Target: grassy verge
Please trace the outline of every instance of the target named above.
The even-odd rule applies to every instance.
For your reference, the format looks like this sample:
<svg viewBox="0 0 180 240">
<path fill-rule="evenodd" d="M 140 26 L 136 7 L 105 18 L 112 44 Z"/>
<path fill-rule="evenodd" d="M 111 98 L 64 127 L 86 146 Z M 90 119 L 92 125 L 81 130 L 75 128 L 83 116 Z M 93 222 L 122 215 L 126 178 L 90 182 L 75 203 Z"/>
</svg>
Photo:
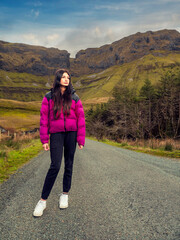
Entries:
<svg viewBox="0 0 180 240">
<path fill-rule="evenodd" d="M 26 163 L 32 158 L 36 156 L 42 149 L 42 144 L 39 139 L 29 139 L 17 141 L 14 141 L 10 139 L 8 140 L 2 141 L 0 145 L 0 183 L 1 183 L 7 179 L 8 179 L 10 175 L 14 173 L 22 166 Z"/>
<path fill-rule="evenodd" d="M 40 141 L 38 136 L 36 135 L 34 139 L 32 135 L 29 140 L 27 137 L 24 140 L 23 138 L 14 140 L 13 139 L 3 140 L 0 143 L 0 183 L 1 183 L 10 177 L 10 175 L 14 173 L 22 166 L 26 163 L 32 158 L 38 155 L 38 154 L 42 149 L 42 144 Z M 177 150 L 167 151 L 162 148 L 157 149 L 153 149 L 148 146 L 144 147 L 137 145 L 129 145 L 132 143 L 124 142 L 118 143 L 118 142 L 107 140 L 109 139 L 102 139 L 104 140 L 100 140 L 100 142 L 118 147 L 121 147 L 126 149 L 133 150 L 139 152 L 146 153 L 158 156 L 168 157 L 171 158 L 175 158 L 180 161 L 180 150 L 176 149 Z M 99 141 L 94 137 L 86 137 L 92 140 Z"/>
<path fill-rule="evenodd" d="M 157 156 L 172 158 L 177 158 L 175 159 L 180 160 L 180 150 L 176 149 L 177 150 L 168 151 L 164 149 L 164 147 L 153 149 L 151 147 L 147 146 L 148 147 L 144 147 L 137 145 L 129 145 L 131 144 L 127 142 L 123 142 L 119 143 L 114 141 L 107 140 L 109 139 L 98 140 L 94 137 L 86 137 L 92 140 L 103 142 L 103 143 L 108 144 L 114 146 L 123 148 L 136 151 L 139 152 L 145 153 Z"/>
</svg>

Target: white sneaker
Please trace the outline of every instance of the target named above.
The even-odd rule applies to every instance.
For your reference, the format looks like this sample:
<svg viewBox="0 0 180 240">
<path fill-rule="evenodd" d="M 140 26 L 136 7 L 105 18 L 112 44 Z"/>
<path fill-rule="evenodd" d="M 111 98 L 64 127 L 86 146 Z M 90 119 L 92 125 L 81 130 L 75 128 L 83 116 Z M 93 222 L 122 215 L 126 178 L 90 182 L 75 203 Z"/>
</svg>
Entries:
<svg viewBox="0 0 180 240">
<path fill-rule="evenodd" d="M 46 207 L 46 201 L 40 200 L 39 201 L 36 206 L 33 213 L 33 216 L 38 217 L 42 216 L 43 214 L 43 212 Z"/>
<path fill-rule="evenodd" d="M 68 194 L 63 194 L 63 192 L 60 196 L 59 203 L 59 208 L 64 209 L 68 207 Z"/>
</svg>

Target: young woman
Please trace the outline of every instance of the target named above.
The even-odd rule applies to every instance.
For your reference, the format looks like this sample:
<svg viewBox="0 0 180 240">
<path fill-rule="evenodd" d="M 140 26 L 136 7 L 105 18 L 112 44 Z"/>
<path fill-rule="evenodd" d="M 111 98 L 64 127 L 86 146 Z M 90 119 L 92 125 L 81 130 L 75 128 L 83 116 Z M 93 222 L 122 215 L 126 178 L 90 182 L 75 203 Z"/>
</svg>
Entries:
<svg viewBox="0 0 180 240">
<path fill-rule="evenodd" d="M 65 166 L 63 180 L 63 192 L 60 196 L 59 203 L 60 208 L 68 208 L 68 193 L 71 187 L 71 184 L 74 156 L 76 148 L 76 143 L 78 143 L 79 149 L 83 149 L 85 142 L 85 118 L 82 104 L 71 83 L 71 77 L 69 71 L 65 69 L 60 69 L 56 71 L 55 76 L 53 87 L 50 92 L 47 93 L 43 99 L 40 114 L 41 115 L 40 122 L 40 139 L 43 145 L 44 150 L 47 151 L 49 150 L 49 132 L 50 134 L 50 146 L 51 164 L 46 176 L 42 192 L 41 198 L 37 204 L 34 210 L 33 215 L 37 217 L 42 215 L 44 210 L 46 207 L 46 201 L 50 193 L 55 181 L 61 165 L 62 156 L 64 147 L 64 158 Z"/>
</svg>

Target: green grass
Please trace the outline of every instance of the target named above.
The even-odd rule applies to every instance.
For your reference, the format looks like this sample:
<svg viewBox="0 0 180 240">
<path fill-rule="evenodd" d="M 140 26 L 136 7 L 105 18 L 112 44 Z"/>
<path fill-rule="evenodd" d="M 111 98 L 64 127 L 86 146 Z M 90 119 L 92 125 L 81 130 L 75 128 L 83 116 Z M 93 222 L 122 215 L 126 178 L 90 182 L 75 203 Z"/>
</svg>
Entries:
<svg viewBox="0 0 180 240">
<path fill-rule="evenodd" d="M 38 111 L 34 111 L 27 109 L 19 109 L 13 108 L 15 109 L 6 108 L 8 109 L 2 108 L 0 106 L 0 127 L 1 125 L 4 129 L 12 131 L 24 131 L 32 129 L 37 128 L 39 127 L 40 115 L 40 110 Z M 13 120 L 13 125 L 12 122 L 12 118 Z"/>
<path fill-rule="evenodd" d="M 23 102 L 12 100 L 5 99 L 1 99 L 0 104 L 0 126 L 8 130 L 18 131 L 20 130 L 25 131 L 23 130 L 28 130 L 39 127 L 40 113 L 41 101 L 27 102 Z M 12 122 L 12 118 L 13 120 L 13 125 Z"/>
<path fill-rule="evenodd" d="M 180 54 L 174 53 L 170 53 L 161 51 L 157 51 L 152 54 L 147 55 L 137 60 L 118 66 L 113 66 L 100 73 L 96 73 L 89 75 L 85 75 L 78 78 L 73 77 L 73 81 L 74 85 L 82 100 L 87 100 L 92 98 L 110 97 L 112 96 L 113 89 L 118 85 L 127 87 L 131 89 L 136 89 L 137 92 L 144 85 L 144 81 L 148 78 L 151 81 L 152 85 L 156 85 L 164 74 L 169 70 L 176 72 L 180 71 Z"/>
<path fill-rule="evenodd" d="M 180 150 L 177 150 L 167 151 L 161 148 L 162 149 L 153 149 L 148 147 L 132 146 L 130 145 L 126 142 L 120 143 L 116 143 L 118 142 L 107 140 L 109 139 L 98 140 L 94 137 L 86 137 L 88 138 L 95 141 L 99 141 L 104 143 L 107 144 L 118 147 L 124 148 L 130 150 L 132 150 L 138 152 L 145 153 L 157 156 L 172 158 L 179 159 L 180 161 Z"/>
<path fill-rule="evenodd" d="M 53 76 L 37 76 L 32 74 L 26 73 L 11 72 L 9 71 L 0 70 L 0 98 L 13 99 L 13 100 L 26 101 L 32 101 L 41 100 L 47 91 L 51 88 L 53 80 Z"/>
<path fill-rule="evenodd" d="M 33 114 L 37 113 L 35 114 L 39 114 L 39 112 L 37 112 L 21 109 L 9 109 L 1 108 L 0 106 L 0 116 L 4 115 L 2 116 L 6 117 L 4 116 L 9 116 L 13 117 L 18 116 L 20 118 L 26 118 L 30 114 L 34 113 Z"/>
<path fill-rule="evenodd" d="M 47 83 L 51 85 L 53 81 L 53 76 L 38 76 L 28 73 L 9 72 L 9 71 L 0 70 L 0 86 L 15 87 L 19 87 L 38 88 L 44 88 Z"/>
<path fill-rule="evenodd" d="M 40 102 L 36 101 L 37 102 L 25 102 L 12 100 L 6 99 L 1 99 L 0 104 L 0 108 L 3 109 L 22 109 L 34 111 L 39 111 L 40 109 Z"/>
<path fill-rule="evenodd" d="M 20 148 L 20 146 L 12 146 L 15 148 L 19 148 L 21 149 L 11 150 L 6 151 L 2 150 L 0 152 L 0 181 L 1 183 L 10 177 L 10 175 L 14 173 L 22 166 L 26 163 L 32 158 L 38 155 L 38 154 L 42 149 L 42 144 L 39 139 L 34 139 L 27 143 L 26 144 L 24 143 Z"/>
</svg>

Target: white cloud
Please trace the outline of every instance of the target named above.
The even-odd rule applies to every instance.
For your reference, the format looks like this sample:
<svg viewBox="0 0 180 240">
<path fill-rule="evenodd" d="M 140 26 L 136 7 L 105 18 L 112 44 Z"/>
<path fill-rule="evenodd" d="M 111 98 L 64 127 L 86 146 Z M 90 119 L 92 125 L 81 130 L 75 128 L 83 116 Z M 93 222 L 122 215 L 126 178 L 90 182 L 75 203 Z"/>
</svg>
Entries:
<svg viewBox="0 0 180 240">
<path fill-rule="evenodd" d="M 114 41 L 119 39 L 124 36 L 123 32 L 124 33 L 127 27 L 127 23 L 126 25 L 125 22 L 114 22 L 110 21 L 112 22 L 97 22 L 93 24 L 86 26 L 82 26 L 76 29 L 72 29 L 72 31 L 68 32 L 64 39 L 57 44 L 57 47 L 64 46 L 64 48 L 68 50 L 71 54 L 71 57 L 74 57 L 77 52 L 78 51 L 82 49 L 97 47 L 99 47 L 103 45 L 112 43 Z"/>
<path fill-rule="evenodd" d="M 43 5 L 42 2 L 38 1 L 37 1 L 32 4 L 36 7 L 39 7 Z"/>
<path fill-rule="evenodd" d="M 49 35 L 48 34 L 47 39 L 49 42 L 53 42 L 57 41 L 60 37 L 59 34 L 51 34 L 53 35 Z"/>
<path fill-rule="evenodd" d="M 100 37 L 102 33 L 101 32 L 100 28 L 98 27 L 99 26 L 95 27 L 94 31 L 97 37 L 98 35 Z"/>
<path fill-rule="evenodd" d="M 31 42 L 31 44 L 36 45 L 40 45 L 41 44 L 41 40 L 37 38 L 39 37 L 38 36 L 34 34 L 30 33 L 26 34 L 24 34 L 21 36 L 22 42 L 29 43 L 27 42 Z"/>
<path fill-rule="evenodd" d="M 155 3 L 160 4 L 164 4 L 171 3 L 169 4 L 176 3 L 180 3 L 180 0 L 152 0 L 154 1 L 151 0 L 151 4 L 152 2 Z"/>
<path fill-rule="evenodd" d="M 41 1 L 29 1 L 24 3 L 26 4 L 26 5 L 35 7 L 39 7 L 43 5 Z"/>
<path fill-rule="evenodd" d="M 34 13 L 36 18 L 37 17 L 39 16 L 39 11 L 35 11 Z"/>
<path fill-rule="evenodd" d="M 65 39 L 65 36 L 69 33 L 67 32 L 72 32 L 72 28 L 51 28 L 53 27 L 46 25 L 42 26 L 34 25 L 36 26 L 28 25 L 25 21 L 24 24 L 19 24 L 19 29 L 14 29 L 11 31 L 2 33 L 1 36 L 0 40 L 2 40 L 10 42 L 23 43 L 27 44 L 34 45 L 49 47 L 57 47 L 57 44 Z M 62 45 L 58 47 L 61 50 L 68 50 Z M 22 25 L 27 27 L 22 29 Z"/>
<path fill-rule="evenodd" d="M 99 10 L 110 12 L 112 13 L 113 11 L 116 15 L 116 13 L 120 12 L 124 13 L 124 11 L 128 11 L 132 13 L 138 14 L 142 13 L 144 16 L 144 11 L 152 11 L 154 5 L 154 11 L 158 11 L 160 14 L 161 12 L 163 13 L 165 9 L 170 10 L 172 6 L 173 7 L 175 6 L 175 11 L 178 10 L 180 2 L 180 0 L 153 0 L 149 1 L 135 1 L 130 3 L 126 2 L 112 3 L 109 4 L 95 5 L 94 9 Z M 172 14 L 172 9 L 171 12 Z M 176 7 L 175 5 L 176 4 Z"/>
<path fill-rule="evenodd" d="M 31 16 L 35 18 L 37 18 L 38 17 L 40 12 L 37 10 L 31 9 Z"/>
<path fill-rule="evenodd" d="M 113 3 L 109 4 L 97 5 L 95 7 L 96 10 L 100 10 L 115 11 L 119 11 L 124 10 L 133 12 L 138 13 L 142 10 L 141 9 L 142 4 L 132 3 L 128 3 L 122 2 L 120 3 Z"/>
<path fill-rule="evenodd" d="M 172 21 L 175 23 L 179 23 L 180 21 L 180 14 L 177 14 L 176 13 L 172 14 L 171 18 L 172 16 Z"/>
</svg>

